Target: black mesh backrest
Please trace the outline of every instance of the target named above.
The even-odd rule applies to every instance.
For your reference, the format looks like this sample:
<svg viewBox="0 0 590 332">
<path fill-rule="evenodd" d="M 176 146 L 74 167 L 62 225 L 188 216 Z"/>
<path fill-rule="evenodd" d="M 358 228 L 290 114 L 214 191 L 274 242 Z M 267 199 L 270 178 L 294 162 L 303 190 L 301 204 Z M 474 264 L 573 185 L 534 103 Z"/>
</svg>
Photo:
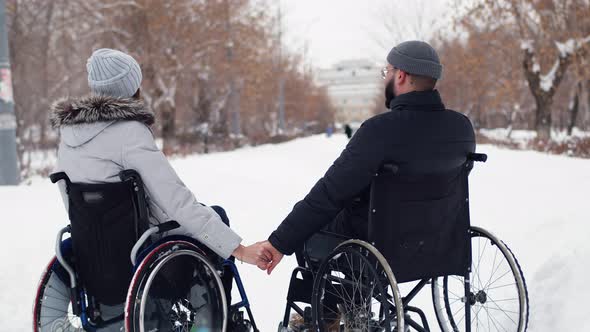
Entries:
<svg viewBox="0 0 590 332">
<path fill-rule="evenodd" d="M 462 165 L 444 172 L 427 174 L 404 174 L 394 165 L 388 165 L 376 175 L 371 187 L 371 200 L 369 214 L 369 239 L 387 259 L 398 282 L 403 282 L 443 275 L 463 275 L 470 263 L 470 240 L 468 234 L 469 222 L 468 189 L 467 178 L 474 162 L 468 161 Z"/>
<path fill-rule="evenodd" d="M 132 267 L 129 256 L 132 248 L 138 238 L 148 228 L 147 209 L 141 178 L 135 171 L 123 171 L 120 176 L 125 180 L 116 183 L 98 184 L 70 183 L 68 179 L 67 189 L 69 201 L 69 214 L 73 247 L 75 269 L 79 276 L 81 283 L 88 293 L 100 303 L 108 305 L 123 303 L 132 277 Z"/>
</svg>

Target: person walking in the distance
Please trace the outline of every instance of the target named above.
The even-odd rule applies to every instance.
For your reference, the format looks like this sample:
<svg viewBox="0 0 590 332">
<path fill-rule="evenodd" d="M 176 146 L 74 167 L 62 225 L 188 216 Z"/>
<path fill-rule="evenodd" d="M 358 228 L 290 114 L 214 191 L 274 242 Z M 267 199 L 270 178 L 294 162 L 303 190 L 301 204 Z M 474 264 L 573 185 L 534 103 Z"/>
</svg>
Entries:
<svg viewBox="0 0 590 332">
<path fill-rule="evenodd" d="M 344 131 L 348 139 L 351 139 L 352 137 L 353 131 L 350 125 L 350 124 L 346 123 L 344 127 Z"/>
</svg>

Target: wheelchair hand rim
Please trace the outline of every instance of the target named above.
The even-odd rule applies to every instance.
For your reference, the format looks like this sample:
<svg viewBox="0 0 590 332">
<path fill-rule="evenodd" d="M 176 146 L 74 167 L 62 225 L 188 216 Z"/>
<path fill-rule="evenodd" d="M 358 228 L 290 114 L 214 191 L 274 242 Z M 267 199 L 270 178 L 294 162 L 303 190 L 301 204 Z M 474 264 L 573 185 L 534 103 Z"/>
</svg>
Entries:
<svg viewBox="0 0 590 332">
<path fill-rule="evenodd" d="M 364 241 L 354 239 L 352 240 L 347 240 L 336 247 L 323 261 L 315 276 L 312 299 L 312 307 L 316 308 L 313 312 L 313 320 L 316 325 L 315 329 L 320 329 L 319 323 L 318 310 L 317 306 L 319 305 L 318 300 L 317 301 L 321 280 L 320 272 L 326 271 L 329 260 L 337 255 L 339 250 L 342 250 L 346 247 L 360 247 L 367 250 L 375 257 L 382 267 L 387 278 L 393 294 L 393 298 L 396 310 L 396 325 L 398 330 L 404 331 L 405 326 L 403 310 L 403 304 L 397 282 L 394 276 L 390 266 L 382 254 L 372 245 Z"/>
<path fill-rule="evenodd" d="M 143 289 L 149 290 L 158 271 L 163 267 L 165 263 L 176 257 L 183 255 L 187 255 L 192 256 L 200 260 L 200 262 L 205 264 L 216 280 L 217 285 L 220 287 L 219 291 L 219 295 L 221 299 L 223 311 L 222 317 L 227 317 L 227 300 L 225 297 L 225 292 L 221 280 L 218 275 L 214 266 L 201 254 L 191 250 L 181 249 L 175 251 L 161 259 L 150 274 L 145 284 L 145 288 Z M 140 331 L 145 331 L 144 321 L 145 305 L 148 299 L 149 291 L 144 291 L 141 298 L 139 316 L 139 323 Z M 223 318 L 222 327 L 222 331 L 226 331 L 227 320 Z"/>
</svg>

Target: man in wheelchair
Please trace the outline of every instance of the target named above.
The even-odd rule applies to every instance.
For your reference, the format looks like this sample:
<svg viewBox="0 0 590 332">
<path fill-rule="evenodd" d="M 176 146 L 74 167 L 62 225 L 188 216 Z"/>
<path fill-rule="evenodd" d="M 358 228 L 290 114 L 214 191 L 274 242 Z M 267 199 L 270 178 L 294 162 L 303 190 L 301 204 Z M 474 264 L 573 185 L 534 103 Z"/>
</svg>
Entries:
<svg viewBox="0 0 590 332">
<path fill-rule="evenodd" d="M 134 58 L 119 51 L 99 48 L 87 61 L 88 81 L 92 95 L 83 98 L 61 100 L 52 105 L 51 124 L 60 131 L 57 173 L 52 175 L 52 182 L 58 182 L 72 224 L 61 232 L 55 258 L 42 279 L 35 306 L 34 331 L 74 330 L 78 327 L 88 330 L 119 330 L 125 308 L 127 330 L 148 331 L 200 331 L 197 321 L 214 330 L 226 330 L 226 317 L 235 313 L 230 309 L 232 281 L 235 277 L 243 299 L 236 308 L 245 307 L 252 316 L 232 258 L 264 267 L 268 256 L 259 244 L 246 247 L 241 244 L 242 239 L 229 226 L 229 220 L 222 208 L 202 205 L 179 178 L 156 144 L 150 127 L 154 122 L 154 114 L 145 106 L 140 97 L 141 70 Z M 61 235 L 71 231 L 71 239 L 61 242 Z M 73 325 L 74 316 L 82 319 L 82 326 Z M 197 315 L 207 310 L 211 311 L 205 319 Z M 149 318 L 159 312 L 161 317 Z M 64 323 L 57 321 L 53 317 L 60 317 Z M 54 308 L 64 305 L 61 312 Z M 156 309 L 166 305 L 166 311 Z M 168 322 L 168 328 L 160 325 Z"/>
<path fill-rule="evenodd" d="M 475 151 L 475 135 L 470 121 L 465 115 L 445 108 L 438 91 L 434 89 L 437 81 L 442 77 L 442 66 L 435 50 L 425 42 L 411 41 L 395 46 L 387 57 L 388 65 L 382 71 L 382 76 L 385 81 L 385 105 L 390 111 L 373 117 L 362 124 L 340 156 L 311 190 L 304 199 L 296 204 L 293 210 L 270 236 L 267 245 L 276 255 L 269 267 L 269 272 L 279 263 L 282 254 L 291 254 L 302 249 L 304 242 L 321 229 L 353 238 L 368 239 L 369 189 L 374 176 L 382 166 L 388 163 L 395 163 L 399 173 L 435 173 L 456 168 L 464 163 L 468 154 Z"/>
<path fill-rule="evenodd" d="M 442 66 L 435 50 L 424 41 L 408 41 L 395 46 L 387 56 L 388 65 L 381 71 L 385 84 L 385 105 L 390 111 L 373 117 L 364 122 L 334 163 L 263 244 L 272 255 L 266 271 L 270 274 L 284 256 L 296 253 L 299 266 L 293 271 L 289 288 L 285 313 L 278 331 L 408 331 L 410 327 L 419 332 L 431 331 L 422 309 L 411 306 L 410 302 L 425 285 L 431 284 L 434 309 L 439 327 L 444 332 L 479 330 L 521 332 L 526 331 L 528 320 L 528 298 L 523 274 L 515 257 L 504 243 L 488 231 L 471 225 L 469 213 L 468 176 L 475 161 L 485 162 L 487 155 L 475 153 L 475 135 L 470 120 L 462 114 L 446 108 L 435 86 L 442 75 Z M 418 282 L 407 295 L 402 297 L 397 283 Z M 420 324 L 408 313 L 420 316 Z M 303 309 L 297 303 L 312 304 Z M 290 318 L 292 309 L 298 314 Z"/>
<path fill-rule="evenodd" d="M 280 261 L 282 255 L 301 251 L 306 240 L 321 229 L 350 238 L 368 239 L 369 191 L 374 175 L 387 163 L 395 164 L 398 173 L 435 173 L 456 168 L 465 162 L 468 154 L 475 151 L 475 134 L 470 121 L 465 115 L 445 108 L 438 91 L 434 89 L 437 81 L 442 75 L 442 66 L 435 50 L 425 42 L 409 41 L 400 44 L 393 48 L 387 57 L 388 64 L 382 71 L 382 76 L 385 81 L 385 105 L 390 111 L 373 117 L 363 123 L 339 157 L 305 197 L 295 205 L 292 211 L 270 236 L 266 245 L 275 254 L 267 271 L 271 272 Z"/>
<path fill-rule="evenodd" d="M 427 43 L 419 41 L 408 41 L 395 46 L 387 56 L 387 65 L 382 71 L 385 87 L 385 105 L 390 111 L 375 116 L 365 121 L 352 138 L 340 156 L 312 188 L 305 198 L 296 204 L 291 212 L 271 235 L 265 245 L 274 254 L 268 269 L 268 274 L 274 269 L 284 255 L 297 254 L 299 264 L 305 264 L 303 248 L 305 242 L 320 231 L 338 234 L 342 238 L 369 240 L 370 188 L 375 176 L 386 165 L 391 164 L 397 174 L 420 174 L 439 173 L 455 169 L 465 163 L 468 154 L 475 151 L 475 134 L 470 120 L 463 114 L 447 109 L 435 87 L 437 80 L 441 78 L 443 69 L 436 51 Z M 436 212 L 417 207 L 403 212 L 416 215 L 402 216 L 404 220 L 419 219 L 423 215 Z M 432 183 L 430 188 L 423 189 L 434 194 L 438 189 L 436 183 Z M 327 242 L 319 240 L 316 245 Z"/>
</svg>

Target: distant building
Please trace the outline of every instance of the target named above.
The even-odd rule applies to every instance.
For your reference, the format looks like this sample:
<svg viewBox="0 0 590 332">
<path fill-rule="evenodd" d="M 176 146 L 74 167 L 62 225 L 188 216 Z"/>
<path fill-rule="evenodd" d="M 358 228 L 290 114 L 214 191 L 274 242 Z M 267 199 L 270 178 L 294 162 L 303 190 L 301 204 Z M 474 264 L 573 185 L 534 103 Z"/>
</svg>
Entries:
<svg viewBox="0 0 590 332">
<path fill-rule="evenodd" d="M 372 110 L 375 104 L 375 99 L 380 91 L 383 87 L 380 76 L 380 68 L 374 63 L 368 60 L 347 60 L 335 64 L 332 68 L 319 70 L 317 77 L 317 84 L 327 87 L 328 94 L 337 111 L 335 117 L 337 122 L 342 123 L 361 122 L 372 116 Z"/>
</svg>

